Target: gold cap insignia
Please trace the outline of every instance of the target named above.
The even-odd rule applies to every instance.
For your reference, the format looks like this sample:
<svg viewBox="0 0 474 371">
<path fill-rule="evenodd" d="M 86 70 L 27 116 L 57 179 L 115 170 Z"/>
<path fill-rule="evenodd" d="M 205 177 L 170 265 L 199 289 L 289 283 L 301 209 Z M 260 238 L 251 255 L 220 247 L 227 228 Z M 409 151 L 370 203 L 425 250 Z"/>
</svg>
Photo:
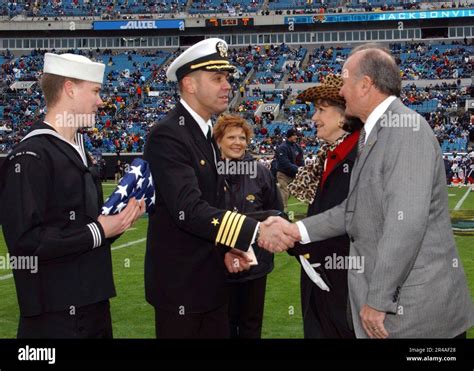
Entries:
<svg viewBox="0 0 474 371">
<path fill-rule="evenodd" d="M 228 56 L 228 48 L 226 44 L 220 41 L 216 44 L 217 53 L 218 52 L 222 58 L 227 58 Z"/>
</svg>

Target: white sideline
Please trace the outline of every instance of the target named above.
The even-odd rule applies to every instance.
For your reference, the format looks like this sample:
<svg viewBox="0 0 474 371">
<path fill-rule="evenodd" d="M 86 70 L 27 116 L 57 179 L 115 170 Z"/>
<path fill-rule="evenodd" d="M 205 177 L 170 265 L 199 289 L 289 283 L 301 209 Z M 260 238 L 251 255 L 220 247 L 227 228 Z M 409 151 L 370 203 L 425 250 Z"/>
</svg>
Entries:
<svg viewBox="0 0 474 371">
<path fill-rule="evenodd" d="M 456 205 L 454 209 L 456 211 L 460 209 L 463 203 L 471 191 L 470 187 L 467 187 L 467 191 L 466 192 Z"/>
<path fill-rule="evenodd" d="M 126 247 L 130 246 L 146 241 L 147 238 L 141 238 L 141 239 L 133 241 L 120 245 L 111 248 L 112 251 L 120 249 Z"/>
</svg>

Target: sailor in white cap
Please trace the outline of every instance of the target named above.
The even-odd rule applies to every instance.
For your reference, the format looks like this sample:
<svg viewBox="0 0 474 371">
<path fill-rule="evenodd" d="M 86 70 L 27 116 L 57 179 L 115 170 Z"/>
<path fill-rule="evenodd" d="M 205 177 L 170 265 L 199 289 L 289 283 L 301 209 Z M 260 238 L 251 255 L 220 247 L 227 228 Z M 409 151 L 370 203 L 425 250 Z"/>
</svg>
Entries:
<svg viewBox="0 0 474 371">
<path fill-rule="evenodd" d="M 94 125 L 96 112 L 102 103 L 99 93 L 103 78 L 105 66 L 78 55 L 68 54 L 58 55 L 46 52 L 41 86 L 46 100 L 47 112 L 44 121 L 36 122 L 28 133 L 9 155 L 0 172 L 0 221 L 10 256 L 26 256 L 37 266 L 33 270 L 13 270 L 20 311 L 18 338 L 73 338 L 112 337 L 112 332 L 109 299 L 115 295 L 112 271 L 110 244 L 144 212 L 144 204 L 133 201 L 119 214 L 114 216 L 99 216 L 103 201 L 100 179 L 90 157 L 84 149 L 84 142 L 77 129 Z"/>
<path fill-rule="evenodd" d="M 217 173 L 216 163 L 220 158 L 219 150 L 212 136 L 211 116 L 219 114 L 228 108 L 230 89 L 229 74 L 235 70 L 229 60 L 228 46 L 225 41 L 217 38 L 211 38 L 200 42 L 183 52 L 169 67 L 167 74 L 169 81 L 177 81 L 181 99 L 174 109 L 152 128 L 145 147 L 144 157 L 149 163 L 156 187 L 156 212 L 149 215 L 149 223 L 145 264 L 145 283 L 147 300 L 155 309 L 156 336 L 160 338 L 224 338 L 230 336 L 227 303 L 228 297 L 225 271 L 224 254 L 231 254 L 239 270 L 248 269 L 250 261 L 245 253 L 252 242 L 257 241 L 257 229 L 260 237 L 277 245 L 287 241 L 287 237 L 261 223 L 259 229 L 257 220 L 236 212 L 220 209 L 226 188 Z"/>
</svg>

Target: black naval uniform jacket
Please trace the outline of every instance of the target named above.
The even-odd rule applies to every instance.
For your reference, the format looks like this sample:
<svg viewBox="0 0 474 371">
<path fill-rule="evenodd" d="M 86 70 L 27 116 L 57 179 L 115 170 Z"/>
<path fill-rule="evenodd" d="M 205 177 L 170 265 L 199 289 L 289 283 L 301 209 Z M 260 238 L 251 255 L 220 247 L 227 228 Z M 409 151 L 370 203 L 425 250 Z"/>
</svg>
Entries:
<svg viewBox="0 0 474 371">
<path fill-rule="evenodd" d="M 198 124 L 182 104 L 178 103 L 176 107 L 151 129 L 145 148 L 144 159 L 149 162 L 156 190 L 156 210 L 149 217 L 145 263 L 145 285 L 147 301 L 156 308 L 183 313 L 202 313 L 216 309 L 227 302 L 226 277 L 226 269 L 224 263 L 224 253 L 230 248 L 236 248 L 247 251 L 250 246 L 258 221 L 238 213 L 224 210 L 218 207 L 223 204 L 223 178 L 218 176 L 212 147 L 206 139 Z M 216 155 L 218 150 L 215 145 Z"/>
<path fill-rule="evenodd" d="M 91 172 L 91 159 L 87 159 L 88 167 L 85 166 L 78 152 L 69 144 L 51 134 L 57 134 L 52 127 L 42 122 L 38 122 L 33 125 L 31 132 L 44 134 L 31 137 L 19 143 L 8 156 L 1 170 L 0 199 L 0 219 L 9 254 L 13 256 L 38 257 L 38 273 L 33 273 L 29 270 L 13 269 L 21 316 L 33 316 L 49 312 L 68 310 L 103 301 L 116 295 L 113 280 L 110 244 L 112 240 L 106 239 L 102 227 L 97 220 L 102 203 L 102 190 L 98 174 Z M 76 137 L 82 141 L 82 135 Z"/>
</svg>

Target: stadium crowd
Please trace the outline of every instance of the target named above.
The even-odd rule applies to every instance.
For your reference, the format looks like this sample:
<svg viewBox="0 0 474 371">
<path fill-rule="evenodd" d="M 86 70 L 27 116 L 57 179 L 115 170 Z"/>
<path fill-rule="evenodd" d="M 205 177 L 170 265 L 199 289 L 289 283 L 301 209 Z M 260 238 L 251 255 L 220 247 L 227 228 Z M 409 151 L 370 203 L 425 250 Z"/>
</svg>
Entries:
<svg viewBox="0 0 474 371">
<path fill-rule="evenodd" d="M 308 49 L 301 47 L 297 48 L 282 44 L 230 49 L 229 59 L 238 67 L 238 72 L 231 78 L 232 90 L 231 111 L 239 113 L 252 123 L 255 135 L 249 147 L 253 153 L 270 156 L 283 139 L 285 132 L 292 127 L 298 132 L 298 142 L 306 153 L 316 153 L 319 144 L 314 124 L 310 121 L 315 109 L 312 104 L 296 100 L 298 82 L 319 82 L 329 73 L 339 73 L 350 49 L 337 47 L 318 47 L 308 55 Z M 155 51 L 131 51 L 98 50 L 72 51 L 107 64 L 102 93 L 104 105 L 99 113 L 96 127 L 86 132 L 86 144 L 89 151 L 94 152 L 129 153 L 142 152 L 149 129 L 153 123 L 161 119 L 176 103 L 179 97 L 174 86 L 166 81 L 165 71 L 171 62 L 182 52 L 178 49 L 173 52 Z M 397 55 L 403 80 L 429 79 L 433 81 L 425 87 L 419 87 L 413 82 L 404 87 L 401 98 L 403 102 L 423 115 L 431 125 L 444 152 L 466 151 L 470 140 L 474 137 L 470 115 L 463 110 L 466 100 L 472 96 L 471 87 L 462 86 L 461 79 L 470 76 L 472 72 L 472 64 L 469 58 L 474 51 L 474 47 L 465 41 L 460 43 L 454 42 L 449 44 L 401 43 L 390 44 L 392 51 Z M 37 81 L 41 74 L 43 50 L 37 50 L 16 59 L 7 49 L 0 58 L 1 89 L 0 102 L 0 152 L 8 152 L 25 134 L 34 121 L 44 114 L 44 103 Z M 279 111 L 278 115 L 256 113 L 262 103 L 278 104 Z M 293 83 L 283 90 L 275 88 L 279 82 Z M 451 84 L 437 82 L 444 78 L 455 79 Z M 32 82 L 17 89 L 13 83 Z M 301 68 L 306 58 L 305 68 Z"/>
<path fill-rule="evenodd" d="M 468 1 L 425 1 L 414 0 L 410 1 L 394 0 L 369 0 L 362 3 L 355 0 L 344 1 L 336 0 L 317 1 L 309 0 L 270 0 L 267 5 L 263 0 L 222 1 L 218 0 L 193 0 L 189 5 L 187 0 L 163 0 L 159 1 L 139 0 L 120 0 L 112 2 L 105 0 L 51 0 L 47 1 L 29 0 L 4 1 L 0 5 L 0 16 L 4 16 L 12 19 L 19 15 L 38 19 L 51 17 L 56 20 L 71 17 L 113 19 L 150 18 L 150 14 L 187 14 L 193 16 L 203 16 L 211 14 L 247 15 L 254 14 L 268 15 L 272 14 L 331 13 L 354 12 L 370 12 L 404 10 L 429 10 L 455 8 L 465 8 L 471 6 Z"/>
</svg>

